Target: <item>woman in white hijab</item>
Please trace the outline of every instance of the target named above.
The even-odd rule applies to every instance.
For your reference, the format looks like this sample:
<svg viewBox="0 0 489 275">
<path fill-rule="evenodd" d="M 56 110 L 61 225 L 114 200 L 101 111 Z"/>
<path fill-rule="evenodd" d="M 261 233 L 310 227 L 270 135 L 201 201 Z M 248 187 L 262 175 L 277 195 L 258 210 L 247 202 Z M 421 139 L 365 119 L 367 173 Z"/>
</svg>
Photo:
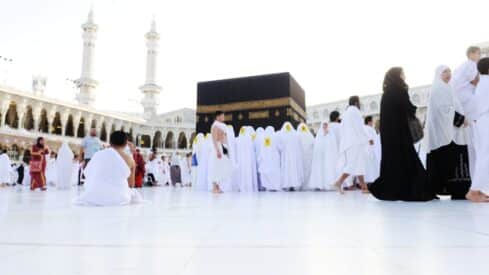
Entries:
<svg viewBox="0 0 489 275">
<path fill-rule="evenodd" d="M 279 138 L 279 147 L 281 162 L 281 187 L 289 191 L 296 191 L 301 187 L 304 181 L 304 175 L 301 140 L 296 130 L 295 130 L 290 122 L 285 122 L 280 131 L 276 134 Z"/>
<path fill-rule="evenodd" d="M 238 174 L 238 183 L 240 192 L 257 192 L 258 188 L 256 166 L 256 159 L 253 140 L 252 139 L 253 132 L 254 132 L 252 128 L 248 126 L 241 127 L 239 135 L 236 141 L 237 152 Z"/>
<path fill-rule="evenodd" d="M 56 166 L 57 180 L 57 189 L 69 189 L 72 183 L 73 177 L 74 166 L 73 161 L 74 156 L 72 151 L 66 142 L 64 142 L 58 151 L 58 155 L 56 159 L 56 163 L 55 168 Z"/>
<path fill-rule="evenodd" d="M 263 139 L 260 150 L 260 154 L 257 156 L 257 160 L 262 187 L 269 191 L 280 191 L 281 187 L 280 162 L 280 155 L 277 142 L 277 136 L 273 127 L 269 125 L 265 130 L 263 135 Z"/>
<path fill-rule="evenodd" d="M 436 70 L 429 100 L 425 130 L 424 149 L 428 152 L 427 159 L 427 171 L 430 184 L 437 194 L 451 195 L 453 199 L 464 199 L 465 195 L 470 187 L 470 174 L 469 174 L 465 127 L 467 126 L 462 106 L 449 83 L 451 76 L 451 71 L 447 66 L 441 65 Z"/>
<path fill-rule="evenodd" d="M 309 188 L 322 191 L 327 190 L 334 190 L 334 183 L 338 176 L 337 170 L 339 155 L 336 137 L 334 134 L 329 132 L 327 121 L 323 121 L 320 125 L 314 143 L 313 159 L 312 163 L 311 174 L 308 186 Z"/>
<path fill-rule="evenodd" d="M 314 147 L 314 137 L 310 131 L 308 126 L 304 123 L 300 123 L 297 128 L 297 132 L 301 141 L 302 151 L 303 152 L 302 157 L 304 173 L 304 176 L 302 185 L 302 189 L 306 190 L 312 188 L 308 184 L 311 173 L 311 169 L 313 157 Z"/>
</svg>

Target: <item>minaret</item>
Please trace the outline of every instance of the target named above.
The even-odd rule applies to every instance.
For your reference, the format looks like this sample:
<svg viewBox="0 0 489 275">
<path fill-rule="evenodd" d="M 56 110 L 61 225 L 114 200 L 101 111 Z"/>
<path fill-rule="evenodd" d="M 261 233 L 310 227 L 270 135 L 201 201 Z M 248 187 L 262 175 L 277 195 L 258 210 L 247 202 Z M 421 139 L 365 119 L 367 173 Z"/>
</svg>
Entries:
<svg viewBox="0 0 489 275">
<path fill-rule="evenodd" d="M 139 88 L 144 95 L 141 103 L 144 109 L 144 118 L 148 120 L 156 116 L 157 108 L 159 104 L 159 96 L 162 88 L 156 84 L 157 59 L 158 53 L 158 47 L 159 35 L 156 31 L 156 23 L 154 18 L 152 19 L 150 31 L 145 35 L 146 41 L 147 52 L 146 61 L 146 77 L 145 84 Z"/>
<path fill-rule="evenodd" d="M 95 47 L 95 45 L 97 34 L 98 25 L 96 25 L 93 20 L 93 8 L 91 8 L 86 22 L 82 25 L 83 35 L 82 34 L 83 42 L 83 52 L 82 69 L 80 78 L 75 81 L 79 89 L 79 92 L 76 99 L 80 104 L 87 105 L 92 105 L 95 100 L 95 90 L 98 84 L 98 83 L 93 77 Z"/>
</svg>

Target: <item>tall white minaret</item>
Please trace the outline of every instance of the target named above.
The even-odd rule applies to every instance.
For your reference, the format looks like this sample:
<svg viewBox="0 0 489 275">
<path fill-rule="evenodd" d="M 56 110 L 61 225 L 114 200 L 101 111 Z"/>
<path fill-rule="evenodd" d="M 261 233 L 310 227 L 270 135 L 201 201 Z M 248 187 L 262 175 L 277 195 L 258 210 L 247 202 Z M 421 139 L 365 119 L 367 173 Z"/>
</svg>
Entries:
<svg viewBox="0 0 489 275">
<path fill-rule="evenodd" d="M 144 109 L 144 119 L 150 119 L 156 116 L 157 110 L 159 103 L 159 96 L 162 88 L 156 84 L 157 61 L 158 51 L 158 47 L 159 35 L 156 30 L 156 23 L 154 18 L 152 19 L 150 31 L 145 35 L 146 41 L 147 52 L 146 61 L 146 77 L 145 84 L 139 88 L 144 95 L 141 103 Z"/>
<path fill-rule="evenodd" d="M 80 104 L 87 105 L 92 105 L 95 100 L 95 90 L 98 84 L 98 82 L 93 78 L 95 53 L 95 44 L 97 36 L 98 25 L 95 24 L 93 20 L 93 8 L 91 8 L 86 22 L 82 25 L 83 35 L 82 34 L 83 41 L 83 52 L 82 69 L 80 78 L 76 80 L 77 85 L 79 89 L 79 92 L 76 99 Z"/>
</svg>

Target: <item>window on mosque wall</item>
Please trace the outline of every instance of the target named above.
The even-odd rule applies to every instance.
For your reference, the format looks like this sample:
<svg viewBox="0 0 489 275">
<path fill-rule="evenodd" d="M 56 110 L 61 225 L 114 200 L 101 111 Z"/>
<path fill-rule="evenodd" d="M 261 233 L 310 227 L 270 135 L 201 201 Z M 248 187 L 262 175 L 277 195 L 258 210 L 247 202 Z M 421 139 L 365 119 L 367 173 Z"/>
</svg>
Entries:
<svg viewBox="0 0 489 275">
<path fill-rule="evenodd" d="M 74 137 L 75 134 L 74 129 L 73 116 L 71 115 L 69 115 L 68 118 L 65 128 L 65 136 Z"/>
<path fill-rule="evenodd" d="M 86 136 L 85 129 L 85 122 L 84 118 L 81 118 L 79 124 L 77 128 L 77 137 L 80 138 L 84 138 Z"/>
<path fill-rule="evenodd" d="M 19 118 L 17 112 L 17 107 L 15 102 L 11 102 L 8 109 L 6 113 L 5 120 L 5 124 L 9 126 L 11 128 L 18 128 L 19 124 Z"/>
<path fill-rule="evenodd" d="M 31 106 L 27 106 L 27 110 L 25 116 L 24 115 L 24 120 L 22 124 L 22 127 L 27 130 L 32 130 L 35 128 L 33 116 L 32 108 Z"/>
<path fill-rule="evenodd" d="M 187 147 L 187 139 L 184 132 L 182 132 L 179 134 L 178 143 L 178 149 L 186 149 Z"/>
<path fill-rule="evenodd" d="M 45 133 L 49 133 L 49 124 L 47 116 L 47 112 L 44 108 L 41 112 L 41 116 L 39 124 L 39 128 L 38 128 L 40 132 Z"/>
<path fill-rule="evenodd" d="M 62 126 L 61 121 L 60 114 L 61 113 L 57 112 L 56 113 L 51 126 L 51 133 L 54 134 L 58 135 L 62 135 Z"/>
<path fill-rule="evenodd" d="M 169 133 L 168 131 L 165 141 L 165 148 L 170 149 L 176 149 L 176 144 L 175 140 L 174 133 L 170 131 Z"/>
</svg>

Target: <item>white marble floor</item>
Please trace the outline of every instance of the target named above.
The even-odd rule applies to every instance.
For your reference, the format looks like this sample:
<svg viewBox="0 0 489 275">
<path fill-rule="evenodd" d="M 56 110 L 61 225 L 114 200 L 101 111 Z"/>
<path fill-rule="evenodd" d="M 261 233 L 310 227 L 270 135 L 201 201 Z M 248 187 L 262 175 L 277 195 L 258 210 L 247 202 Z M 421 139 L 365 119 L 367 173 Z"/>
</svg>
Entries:
<svg viewBox="0 0 489 275">
<path fill-rule="evenodd" d="M 330 274 L 426 274 L 432 275 L 489 274 L 489 205 L 476 205 L 461 201 L 440 201 L 424 203 L 380 202 L 368 195 L 352 192 L 342 196 L 335 193 L 286 193 L 224 194 L 219 196 L 182 189 L 165 188 L 143 189 L 146 204 L 122 207 L 92 208 L 72 206 L 71 201 L 78 191 L 16 192 L 11 188 L 1 188 L 0 193 L 0 274 L 50 275 L 163 274 L 247 275 Z"/>
</svg>

